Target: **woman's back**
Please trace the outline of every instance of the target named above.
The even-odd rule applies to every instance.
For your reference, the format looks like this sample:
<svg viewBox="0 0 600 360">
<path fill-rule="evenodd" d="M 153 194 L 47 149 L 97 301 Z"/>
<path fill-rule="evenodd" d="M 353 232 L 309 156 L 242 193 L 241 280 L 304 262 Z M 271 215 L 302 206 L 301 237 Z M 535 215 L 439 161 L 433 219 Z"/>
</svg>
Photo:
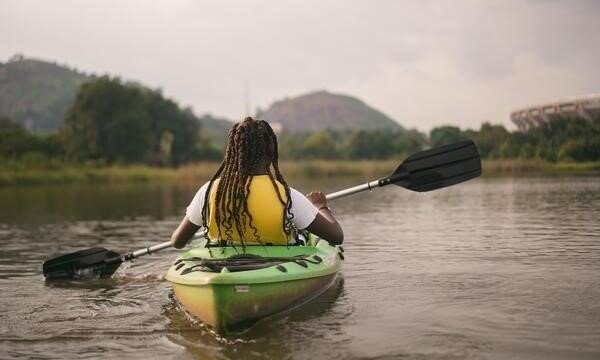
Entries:
<svg viewBox="0 0 600 360">
<path fill-rule="evenodd" d="M 173 246 L 182 247 L 201 226 L 207 229 L 209 238 L 214 241 L 243 244 L 260 243 L 287 244 L 296 229 L 307 229 L 313 233 L 335 243 L 341 243 L 343 239 L 343 232 L 327 206 L 324 193 L 310 193 L 308 198 L 289 186 L 279 171 L 277 141 L 275 133 L 266 121 L 247 118 L 233 126 L 229 132 L 224 159 L 219 168 L 210 181 L 201 187 L 187 209 L 186 216 L 172 236 Z"/>
<path fill-rule="evenodd" d="M 268 175 L 255 175 L 250 179 L 249 193 L 246 197 L 249 217 L 238 214 L 238 218 L 245 219 L 245 224 L 240 224 L 243 234 L 242 236 L 232 221 L 229 226 L 226 221 L 221 220 L 219 229 L 216 213 L 216 190 L 220 179 L 216 179 L 211 188 L 209 200 L 208 236 L 211 241 L 216 242 L 223 240 L 237 244 L 241 243 L 242 238 L 245 244 L 260 243 L 285 244 L 291 241 L 284 231 L 284 212 L 286 208 L 287 198 L 284 187 L 278 180 L 271 180 Z M 296 229 L 304 229 L 313 221 L 318 211 L 310 201 L 294 188 L 290 188 L 291 205 L 289 214 L 285 214 Z M 188 207 L 186 215 L 191 222 L 200 225 L 202 224 L 202 210 L 207 189 L 209 184 L 202 186 Z M 231 215 L 228 219 L 234 219 Z M 275 189 L 273 181 L 277 187 Z"/>
<path fill-rule="evenodd" d="M 235 225 L 230 229 L 226 229 L 226 224 L 217 224 L 215 206 L 216 191 L 219 180 L 216 180 L 211 189 L 209 200 L 210 212 L 209 210 L 208 233 L 210 240 L 221 240 L 225 239 L 237 243 L 241 243 L 242 238 L 245 243 L 263 243 L 286 244 L 288 240 L 286 235 L 283 230 L 283 214 L 285 205 L 287 198 L 283 185 L 275 180 L 276 189 L 268 175 L 259 175 L 252 177 L 248 188 L 249 192 L 246 199 L 247 201 L 248 212 L 251 217 L 245 216 L 238 214 L 240 219 L 245 222 L 241 227 L 243 234 L 240 234 Z"/>
</svg>

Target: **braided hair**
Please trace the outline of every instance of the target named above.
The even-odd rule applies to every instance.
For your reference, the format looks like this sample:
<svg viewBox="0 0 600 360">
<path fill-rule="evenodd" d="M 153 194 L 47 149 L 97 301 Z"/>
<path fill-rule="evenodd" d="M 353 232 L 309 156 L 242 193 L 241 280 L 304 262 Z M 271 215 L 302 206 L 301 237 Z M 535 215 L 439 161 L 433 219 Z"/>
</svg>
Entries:
<svg viewBox="0 0 600 360">
<path fill-rule="evenodd" d="M 219 179 L 216 190 L 214 209 L 214 219 L 217 225 L 219 239 L 225 243 L 233 244 L 233 236 L 234 230 L 239 234 L 241 243 L 244 248 L 244 239 L 250 234 L 245 234 L 246 224 L 248 224 L 253 233 L 254 239 L 260 244 L 261 240 L 248 207 L 251 180 L 256 167 L 266 163 L 267 173 L 276 191 L 280 203 L 284 206 L 283 217 L 283 231 L 289 238 L 293 229 L 292 221 L 290 188 L 280 172 L 278 161 L 278 145 L 276 136 L 270 125 L 265 120 L 256 120 L 247 116 L 243 121 L 236 123 L 229 131 L 224 158 L 218 169 L 211 179 L 206 192 L 202 211 L 203 227 L 208 229 L 210 207 L 209 203 L 211 190 L 216 179 Z M 284 200 L 276 181 L 283 185 L 286 199 Z"/>
</svg>

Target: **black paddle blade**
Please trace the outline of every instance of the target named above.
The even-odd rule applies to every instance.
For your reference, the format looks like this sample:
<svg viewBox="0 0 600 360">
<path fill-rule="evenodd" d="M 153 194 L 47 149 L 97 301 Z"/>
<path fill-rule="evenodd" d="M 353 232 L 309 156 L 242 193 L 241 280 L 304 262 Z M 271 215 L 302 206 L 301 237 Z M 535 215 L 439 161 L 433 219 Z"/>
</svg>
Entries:
<svg viewBox="0 0 600 360">
<path fill-rule="evenodd" d="M 101 278 L 106 278 L 111 276 L 115 272 L 122 262 L 118 253 L 102 248 L 91 248 L 52 258 L 43 263 L 43 274 L 47 280 L 64 279 Z"/>
<path fill-rule="evenodd" d="M 481 175 L 481 162 L 479 153 L 475 143 L 471 140 L 467 140 L 416 153 L 407 158 L 394 172 L 390 177 L 380 180 L 380 185 L 386 185 L 390 183 L 394 183 L 408 189 L 419 192 L 425 192 L 449 186 L 463 182 Z"/>
</svg>

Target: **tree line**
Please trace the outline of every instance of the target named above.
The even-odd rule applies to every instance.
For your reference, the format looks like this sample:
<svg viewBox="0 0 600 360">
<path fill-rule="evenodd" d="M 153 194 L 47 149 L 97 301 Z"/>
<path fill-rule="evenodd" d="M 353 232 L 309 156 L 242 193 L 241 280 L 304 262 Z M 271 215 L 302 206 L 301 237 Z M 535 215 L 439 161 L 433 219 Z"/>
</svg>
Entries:
<svg viewBox="0 0 600 360">
<path fill-rule="evenodd" d="M 200 160 L 217 160 L 221 157 L 223 144 L 218 144 L 205 135 L 199 120 L 190 109 L 182 109 L 173 101 L 164 97 L 161 92 L 115 78 L 105 76 L 82 84 L 75 101 L 67 113 L 60 132 L 51 134 L 34 134 L 6 118 L 0 118 L 0 159 L 37 163 L 52 160 L 80 163 L 143 163 L 151 165 L 174 166 Z M 477 130 L 463 130 L 454 126 L 442 126 L 432 129 L 428 134 L 415 130 L 381 131 L 336 131 L 326 130 L 309 133 L 280 133 L 279 140 L 281 157 L 285 159 L 384 159 L 403 156 L 422 149 L 441 145 L 468 138 L 476 142 L 483 158 L 526 159 L 538 158 L 548 161 L 600 161 L 600 116 L 590 120 L 575 117 L 551 119 L 546 125 L 523 132 L 510 132 L 504 126 L 485 123 Z"/>
<path fill-rule="evenodd" d="M 43 162 L 48 159 L 59 159 L 63 161 L 78 163 L 143 163 L 151 165 L 178 165 L 192 161 L 218 158 L 221 154 L 219 148 L 203 137 L 200 120 L 188 109 L 183 109 L 173 101 L 164 97 L 159 90 L 152 90 L 135 83 L 121 81 L 119 78 L 105 76 L 82 84 L 74 102 L 65 115 L 62 127 L 58 133 L 48 134 L 38 134 L 29 132 L 24 128 L 6 118 L 0 119 L 0 158 L 16 161 Z"/>
<path fill-rule="evenodd" d="M 430 134 L 430 144 L 434 146 L 461 139 L 470 138 L 475 141 L 483 158 L 522 159 L 539 159 L 551 162 L 564 161 L 600 161 L 600 115 L 590 119 L 585 119 L 581 117 L 556 117 L 551 119 L 545 124 L 524 132 L 509 132 L 501 125 L 493 125 L 485 122 L 479 130 L 468 130 L 462 131 L 458 128 L 450 126 L 439 127 L 432 130 Z"/>
<path fill-rule="evenodd" d="M 551 162 L 564 161 L 600 161 L 600 117 L 586 120 L 580 117 L 557 117 L 552 119 L 545 125 L 522 132 L 518 131 L 510 132 L 502 125 L 483 123 L 478 130 L 463 130 L 454 126 L 442 126 L 434 128 L 427 135 L 416 130 L 386 131 L 357 131 L 345 132 L 321 131 L 308 134 L 282 134 L 280 141 L 281 147 L 280 151 L 284 157 L 295 159 L 381 159 L 404 156 L 427 147 L 435 147 L 470 138 L 475 141 L 483 158 L 500 159 L 539 159 Z"/>
</svg>

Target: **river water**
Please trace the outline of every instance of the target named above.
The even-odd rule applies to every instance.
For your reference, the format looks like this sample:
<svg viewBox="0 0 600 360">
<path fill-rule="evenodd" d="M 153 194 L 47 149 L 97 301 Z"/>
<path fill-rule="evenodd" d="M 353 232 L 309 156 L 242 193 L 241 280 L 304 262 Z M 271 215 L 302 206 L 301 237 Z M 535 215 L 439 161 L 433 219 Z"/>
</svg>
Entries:
<svg viewBox="0 0 600 360">
<path fill-rule="evenodd" d="M 600 177 L 577 178 L 516 178 L 480 179 L 442 190 L 421 194 L 390 187 L 331 203 L 346 232 L 344 269 L 335 286 L 315 300 L 291 312 L 262 321 L 244 333 L 221 337 L 180 310 L 163 275 L 177 254 L 175 250 L 167 250 L 121 267 L 112 279 L 81 282 L 44 283 L 40 266 L 47 256 L 99 245 L 122 252 L 165 241 L 180 219 L 198 184 L 71 185 L 0 188 L 0 358 L 50 358 L 313 359 L 600 359 Z M 349 180 L 330 180 L 322 182 L 293 182 L 297 188 L 306 191 L 318 188 L 331 190 L 354 184 Z"/>
</svg>

